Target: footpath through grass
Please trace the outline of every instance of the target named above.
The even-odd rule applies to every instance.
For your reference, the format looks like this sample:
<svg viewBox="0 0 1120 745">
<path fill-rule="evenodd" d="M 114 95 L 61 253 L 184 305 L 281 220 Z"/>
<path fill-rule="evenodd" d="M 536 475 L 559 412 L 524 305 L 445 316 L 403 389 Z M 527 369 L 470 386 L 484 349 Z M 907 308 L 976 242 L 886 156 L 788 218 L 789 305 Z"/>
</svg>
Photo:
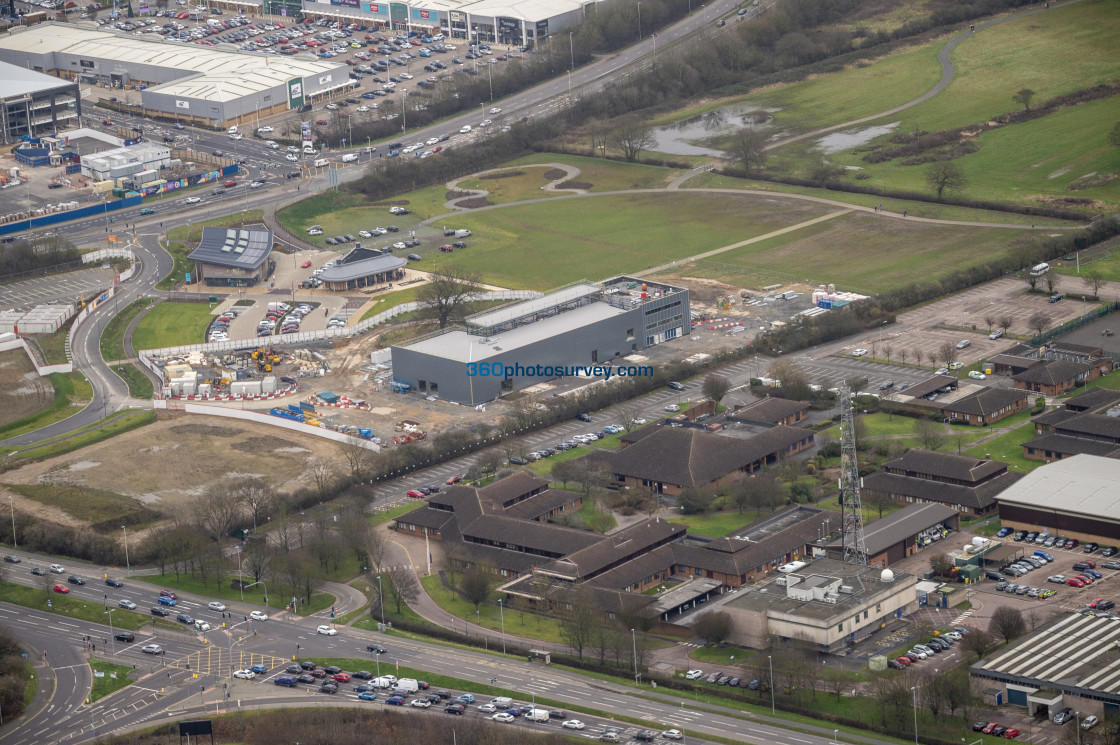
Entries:
<svg viewBox="0 0 1120 745">
<path fill-rule="evenodd" d="M 89 701 L 94 702 L 116 691 L 128 686 L 133 682 L 127 676 L 133 671 L 130 666 L 116 664 L 92 657 L 88 662 L 94 673 L 92 689 Z"/>
<path fill-rule="evenodd" d="M 44 587 L 29 587 L 0 580 L 0 600 L 66 617 L 99 624 L 108 624 L 108 618 L 104 604 L 83 600 L 49 590 L 56 583 L 66 584 L 59 575 L 51 575 L 50 586 L 44 582 Z M 135 631 L 149 622 L 149 617 L 138 612 L 117 608 L 113 614 L 113 625 L 115 629 Z"/>
<path fill-rule="evenodd" d="M 164 302 L 152 309 L 137 325 L 133 333 L 133 346 L 136 351 L 201 343 L 205 340 L 205 332 L 213 316 L 211 306 L 207 303 L 188 303 Z"/>
</svg>

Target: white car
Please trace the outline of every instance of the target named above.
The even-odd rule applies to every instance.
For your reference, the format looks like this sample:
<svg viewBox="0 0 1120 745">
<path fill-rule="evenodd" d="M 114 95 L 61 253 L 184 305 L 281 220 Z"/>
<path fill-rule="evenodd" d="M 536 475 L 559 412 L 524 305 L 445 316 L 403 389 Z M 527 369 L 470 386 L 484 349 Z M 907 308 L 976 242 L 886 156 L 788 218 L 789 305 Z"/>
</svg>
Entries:
<svg viewBox="0 0 1120 745">
<path fill-rule="evenodd" d="M 372 233 L 366 230 L 360 230 L 358 234 L 359 236 L 363 238 L 367 238 L 367 239 L 372 237 Z"/>
<path fill-rule="evenodd" d="M 398 74 L 400 75 L 398 76 L 403 79 L 410 80 L 414 78 L 414 76 L 406 72 Z"/>
<path fill-rule="evenodd" d="M 256 673 L 251 670 L 247 669 L 241 669 L 243 670 L 238 670 L 233 673 L 233 677 L 246 680 L 250 680 L 256 677 Z"/>
<path fill-rule="evenodd" d="M 483 713 L 493 713 L 497 711 L 496 705 L 492 703 L 486 703 L 478 706 L 478 710 Z"/>
<path fill-rule="evenodd" d="M 292 161 L 297 161 L 299 160 L 299 156 L 297 154 L 293 153 L 287 153 L 285 157 L 286 157 L 287 160 Z"/>
<path fill-rule="evenodd" d="M 860 357 L 864 356 L 868 354 L 868 350 L 864 349 L 857 349 L 852 352 L 852 357 Z"/>
<path fill-rule="evenodd" d="M 208 604 L 208 606 L 210 609 L 215 611 L 222 612 L 226 611 L 227 607 L 222 603 L 217 601 L 213 601 Z"/>
<path fill-rule="evenodd" d="M 365 113 L 369 111 L 370 111 L 370 107 L 362 105 L 364 106 L 360 106 L 355 110 L 360 113 Z"/>
<path fill-rule="evenodd" d="M 233 140 L 239 140 L 243 139 L 243 135 L 239 133 L 234 133 L 230 135 L 230 139 Z"/>
<path fill-rule="evenodd" d="M 562 723 L 562 727 L 565 728 L 577 730 L 583 730 L 586 726 L 581 720 L 570 719 L 566 720 Z"/>
<path fill-rule="evenodd" d="M 498 107 L 492 107 L 488 112 L 492 115 L 501 113 L 502 109 Z"/>
<path fill-rule="evenodd" d="M 1090 729 L 1095 726 L 1099 722 L 1099 718 L 1095 715 L 1091 715 L 1082 720 L 1081 724 L 1081 728 L 1086 730 Z"/>
<path fill-rule="evenodd" d="M 426 699 L 413 699 L 410 705 L 415 708 L 423 708 L 425 709 L 431 707 L 431 702 Z"/>
<path fill-rule="evenodd" d="M 186 199 L 186 204 L 194 204 L 201 203 L 202 199 L 200 197 L 194 196 L 195 197 L 190 197 Z"/>
<path fill-rule="evenodd" d="M 432 137 L 427 140 L 425 144 L 429 146 L 433 145 L 437 145 L 439 142 L 439 138 L 437 137 Z"/>
<path fill-rule="evenodd" d="M 398 250 L 402 250 L 408 247 L 407 246 L 404 242 L 396 242 L 393 244 L 393 248 Z"/>
<path fill-rule="evenodd" d="M 665 411 L 670 412 L 678 412 L 680 409 L 679 405 L 675 404 L 670 404 L 665 407 Z"/>
<path fill-rule="evenodd" d="M 132 600 L 122 599 L 118 604 L 119 607 L 124 609 L 131 610 L 135 610 L 137 606 Z"/>
<path fill-rule="evenodd" d="M 647 423 L 647 420 L 643 418 L 640 417 L 633 420 L 633 425 L 638 426 L 643 425 Z"/>
<path fill-rule="evenodd" d="M 266 184 L 262 181 L 254 181 L 250 183 L 249 188 L 254 189 L 264 187 Z"/>
<path fill-rule="evenodd" d="M 696 669 L 687 672 L 685 676 L 687 680 L 695 680 L 701 678 L 703 675 L 703 671 Z"/>
<path fill-rule="evenodd" d="M 328 625 L 321 625 L 316 628 L 317 634 L 324 635 L 333 636 L 338 634 L 337 630 L 333 628 Z"/>
<path fill-rule="evenodd" d="M 249 615 L 249 619 L 256 621 L 264 621 L 268 620 L 268 615 L 260 611 L 252 611 Z"/>
<path fill-rule="evenodd" d="M 309 236 L 310 235 L 314 236 L 317 235 L 322 235 L 323 231 L 320 229 L 313 229 L 307 231 Z"/>
<path fill-rule="evenodd" d="M 663 738 L 674 740 L 683 740 L 683 734 L 680 730 L 674 729 L 669 729 L 661 733 Z"/>
<path fill-rule="evenodd" d="M 505 711 L 501 711 L 496 713 L 491 716 L 492 720 L 505 723 L 509 723 L 514 721 L 515 719 L 514 715 L 510 714 L 511 713 Z"/>
<path fill-rule="evenodd" d="M 969 378 L 976 379 L 986 379 L 987 375 L 979 371 L 969 371 Z"/>
<path fill-rule="evenodd" d="M 65 568 L 60 565 L 56 564 L 52 564 L 49 568 L 49 572 L 56 574 L 61 574 L 65 572 Z"/>
<path fill-rule="evenodd" d="M 464 125 L 459 131 L 460 134 L 465 134 L 471 132 L 472 129 L 470 125 Z"/>
<path fill-rule="evenodd" d="M 297 153 L 301 150 L 298 147 L 294 146 L 289 146 L 285 149 L 290 153 Z"/>
<path fill-rule="evenodd" d="M 257 133 L 270 133 L 274 132 L 274 128 L 271 126 L 266 126 L 258 128 Z"/>
<path fill-rule="evenodd" d="M 481 127 L 486 127 L 491 125 L 493 120 L 489 119 L 485 119 L 478 125 Z"/>
</svg>

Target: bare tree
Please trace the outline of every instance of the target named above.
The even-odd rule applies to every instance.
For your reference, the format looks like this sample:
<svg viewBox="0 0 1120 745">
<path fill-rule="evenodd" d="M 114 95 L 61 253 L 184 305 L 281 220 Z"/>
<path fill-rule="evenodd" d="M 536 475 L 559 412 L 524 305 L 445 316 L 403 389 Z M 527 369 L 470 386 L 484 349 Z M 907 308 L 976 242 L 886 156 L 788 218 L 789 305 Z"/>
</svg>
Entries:
<svg viewBox="0 0 1120 745">
<path fill-rule="evenodd" d="M 727 394 L 731 390 L 732 384 L 728 378 L 722 375 L 716 373 L 712 373 L 705 377 L 702 386 L 702 393 L 707 397 L 718 404 Z"/>
<path fill-rule="evenodd" d="M 242 569 L 250 575 L 255 583 L 270 576 L 274 552 L 267 542 L 255 540 L 247 544 L 241 564 Z"/>
<path fill-rule="evenodd" d="M 1000 606 L 994 610 L 989 622 L 989 632 L 1007 643 L 1026 632 L 1026 624 L 1021 612 L 1017 609 L 1009 606 Z"/>
<path fill-rule="evenodd" d="M 1016 93 L 1013 97 L 1013 101 L 1021 105 L 1026 111 L 1030 110 L 1031 103 L 1036 94 L 1032 89 L 1027 88 L 1023 88 Z"/>
<path fill-rule="evenodd" d="M 612 143 L 622 152 L 627 161 L 633 162 L 637 160 L 642 152 L 651 148 L 657 144 L 651 128 L 636 120 L 624 125 L 613 132 L 611 138 Z"/>
<path fill-rule="evenodd" d="M 365 539 L 365 552 L 369 562 L 370 573 L 377 573 L 381 571 L 383 566 L 385 555 L 388 549 L 389 541 L 387 536 L 382 528 L 374 526 L 366 530 Z"/>
<path fill-rule="evenodd" d="M 464 598 L 475 606 L 476 610 L 488 599 L 492 588 L 493 578 L 492 574 L 483 567 L 475 564 L 465 571 L 460 578 L 459 589 Z"/>
<path fill-rule="evenodd" d="M 1088 271 L 1082 278 L 1083 282 L 1092 293 L 1094 298 L 1099 299 L 1100 295 L 1100 290 L 1105 281 L 1098 270 L 1093 269 Z"/>
<path fill-rule="evenodd" d="M 889 365 L 892 356 L 893 348 L 891 344 L 886 344 L 883 348 L 884 356 Z"/>
<path fill-rule="evenodd" d="M 454 268 L 448 268 L 441 271 L 429 273 L 428 282 L 422 285 L 417 295 L 417 301 L 421 306 L 420 315 L 438 320 L 440 329 L 446 328 L 449 323 L 462 319 L 467 313 L 470 303 L 482 291 L 480 273 Z"/>
<path fill-rule="evenodd" d="M 1051 320 L 1048 314 L 1041 312 L 1037 312 L 1028 319 L 1028 324 L 1029 328 L 1035 331 L 1037 336 L 1041 336 L 1047 329 L 1050 326 Z"/>
<path fill-rule="evenodd" d="M 946 341 L 939 345 L 937 351 L 938 358 L 945 367 L 950 367 L 956 360 L 958 350 L 955 344 L 949 341 Z"/>
<path fill-rule="evenodd" d="M 936 193 L 936 198 L 940 200 L 945 190 L 955 191 L 966 188 L 969 182 L 960 166 L 950 161 L 939 161 L 930 165 L 926 172 L 925 177 L 927 186 Z"/>
<path fill-rule="evenodd" d="M 769 377 L 779 381 L 781 385 L 777 392 L 781 397 L 791 400 L 807 400 L 811 395 L 810 376 L 806 370 L 786 357 L 782 357 L 774 361 L 767 373 Z"/>
<path fill-rule="evenodd" d="M 308 467 L 311 477 L 315 484 L 317 493 L 321 500 L 325 498 L 335 478 L 335 464 L 331 461 L 321 458 L 315 458 L 310 461 Z"/>
<path fill-rule="evenodd" d="M 961 648 L 981 659 L 997 646 L 997 641 L 989 632 L 977 629 L 972 631 L 961 640 Z"/>
<path fill-rule="evenodd" d="M 1004 315 L 999 318 L 999 326 L 1006 335 L 1008 331 L 1014 324 L 1014 319 L 1008 315 Z"/>
<path fill-rule="evenodd" d="M 908 350 L 905 346 L 899 349 L 899 359 L 901 364 L 905 366 L 907 361 L 908 355 Z"/>
<path fill-rule="evenodd" d="M 252 518 L 254 532 L 256 532 L 259 522 L 271 511 L 275 497 L 273 489 L 260 478 L 252 477 L 246 477 L 235 480 L 230 486 L 230 496 L 244 506 Z"/>
<path fill-rule="evenodd" d="M 723 611 L 709 611 L 698 618 L 693 627 L 694 633 L 708 645 L 717 645 L 726 640 L 733 631 L 733 622 L 730 614 Z"/>
<path fill-rule="evenodd" d="M 377 453 L 351 438 L 338 443 L 338 449 L 347 470 L 347 475 L 353 482 L 364 481 L 371 468 Z"/>
<path fill-rule="evenodd" d="M 397 615 L 401 615 L 402 603 L 410 605 L 416 600 L 420 593 L 420 585 L 412 568 L 408 566 L 395 566 L 388 569 L 387 575 L 395 603 Z"/>
<path fill-rule="evenodd" d="M 195 522 L 204 530 L 206 537 L 219 544 L 228 536 L 240 513 L 240 504 L 228 496 L 225 485 L 218 484 L 207 488 L 202 497 L 195 502 L 194 509 Z"/>
<path fill-rule="evenodd" d="M 1052 294 L 1055 293 L 1061 277 L 1055 272 L 1048 272 L 1044 275 L 1044 279 L 1048 292 Z"/>
<path fill-rule="evenodd" d="M 595 119 L 588 122 L 587 129 L 590 142 L 591 155 L 604 155 L 610 134 L 609 125 L 605 120 L 599 119 Z"/>
<path fill-rule="evenodd" d="M 945 443 L 946 434 L 940 424 L 932 421 L 927 418 L 916 419 L 915 426 L 916 440 L 921 448 L 936 451 L 940 449 Z"/>
<path fill-rule="evenodd" d="M 641 410 L 637 404 L 627 404 L 617 408 L 615 412 L 622 427 L 629 432 L 635 425 L 635 421 L 641 417 Z"/>
<path fill-rule="evenodd" d="M 727 151 L 733 161 L 741 165 L 746 172 L 750 173 L 764 166 L 767 154 L 765 148 L 766 138 L 760 131 L 752 127 L 746 127 L 738 130 L 733 137 Z"/>
<path fill-rule="evenodd" d="M 992 332 L 992 328 L 996 325 L 997 321 L 995 314 L 989 311 L 984 317 L 984 322 L 986 323 L 989 335 Z"/>
<path fill-rule="evenodd" d="M 596 605 L 592 594 L 584 587 L 578 587 L 566 593 L 559 601 L 561 606 L 560 631 L 565 641 L 571 646 L 578 658 L 583 659 L 585 649 L 591 646 L 596 635 L 596 630 L 602 623 L 602 613 Z"/>
</svg>

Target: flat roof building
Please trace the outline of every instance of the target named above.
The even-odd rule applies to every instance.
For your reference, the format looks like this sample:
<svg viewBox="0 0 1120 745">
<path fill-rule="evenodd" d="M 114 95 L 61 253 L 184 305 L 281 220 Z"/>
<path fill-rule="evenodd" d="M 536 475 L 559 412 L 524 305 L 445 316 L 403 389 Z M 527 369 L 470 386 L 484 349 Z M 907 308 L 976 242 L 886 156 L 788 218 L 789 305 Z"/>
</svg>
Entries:
<svg viewBox="0 0 1120 745">
<path fill-rule="evenodd" d="M 0 62 L 0 142 L 9 143 L 26 137 L 35 138 L 56 133 L 71 128 L 78 122 L 81 111 L 81 100 L 76 83 L 52 77 L 19 65 Z"/>
<path fill-rule="evenodd" d="M 320 278 L 325 288 L 331 291 L 343 291 L 388 286 L 404 277 L 404 267 L 408 261 L 388 253 L 382 253 L 380 249 L 356 247 L 342 257 L 336 260 L 333 265 L 324 268 Z"/>
<path fill-rule="evenodd" d="M 341 63 L 217 49 L 90 28 L 84 24 L 50 23 L 15 28 L 0 37 L 0 61 L 74 82 L 100 83 L 112 86 L 147 86 L 140 92 L 143 111 L 207 125 L 221 126 L 297 108 L 350 85 L 349 67 Z"/>
<path fill-rule="evenodd" d="M 393 374 L 396 381 L 408 382 L 416 391 L 467 405 L 476 405 L 522 388 L 557 378 L 571 376 L 607 376 L 603 368 L 609 365 L 612 378 L 641 373 L 640 367 L 627 365 L 620 358 L 659 343 L 690 333 L 688 291 L 683 288 L 618 276 L 598 284 L 579 283 L 536 298 L 473 316 L 460 328 L 446 330 L 403 346 L 392 347 Z"/>
<path fill-rule="evenodd" d="M 882 567 L 888 566 L 916 553 L 920 547 L 917 537 L 933 528 L 944 526 L 953 531 L 959 531 L 960 513 L 954 509 L 938 503 L 911 504 L 892 514 L 870 523 L 864 527 L 865 545 L 870 564 Z M 837 539 L 814 543 L 815 550 L 824 552 L 828 559 L 843 559 L 843 546 L 841 540 Z"/>
<path fill-rule="evenodd" d="M 1096 455 L 1080 454 L 1041 466 L 1025 476 L 997 496 L 1002 525 L 1020 529 L 1039 530 L 1044 529 L 1080 540 L 1114 543 L 1120 532 L 1120 460 Z"/>
</svg>

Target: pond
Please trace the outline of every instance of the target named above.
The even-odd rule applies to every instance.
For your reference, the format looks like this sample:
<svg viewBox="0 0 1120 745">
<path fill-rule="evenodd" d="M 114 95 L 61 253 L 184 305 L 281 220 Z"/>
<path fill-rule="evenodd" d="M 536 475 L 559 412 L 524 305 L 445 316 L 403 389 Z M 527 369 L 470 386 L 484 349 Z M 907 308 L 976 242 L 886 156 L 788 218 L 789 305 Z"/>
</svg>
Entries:
<svg viewBox="0 0 1120 745">
<path fill-rule="evenodd" d="M 744 102 L 715 109 L 680 121 L 668 126 L 657 128 L 652 132 L 657 144 L 650 149 L 659 152 L 677 155 L 699 155 L 724 157 L 723 151 L 706 146 L 700 143 L 709 142 L 715 138 L 728 135 L 742 128 L 756 126 L 757 112 L 773 113 L 774 109 L 763 109 Z"/>
<path fill-rule="evenodd" d="M 870 127 L 860 130 L 849 130 L 830 134 L 817 141 L 816 149 L 828 154 L 840 152 L 866 143 L 880 136 L 890 133 L 898 126 L 899 122 Z"/>
</svg>

